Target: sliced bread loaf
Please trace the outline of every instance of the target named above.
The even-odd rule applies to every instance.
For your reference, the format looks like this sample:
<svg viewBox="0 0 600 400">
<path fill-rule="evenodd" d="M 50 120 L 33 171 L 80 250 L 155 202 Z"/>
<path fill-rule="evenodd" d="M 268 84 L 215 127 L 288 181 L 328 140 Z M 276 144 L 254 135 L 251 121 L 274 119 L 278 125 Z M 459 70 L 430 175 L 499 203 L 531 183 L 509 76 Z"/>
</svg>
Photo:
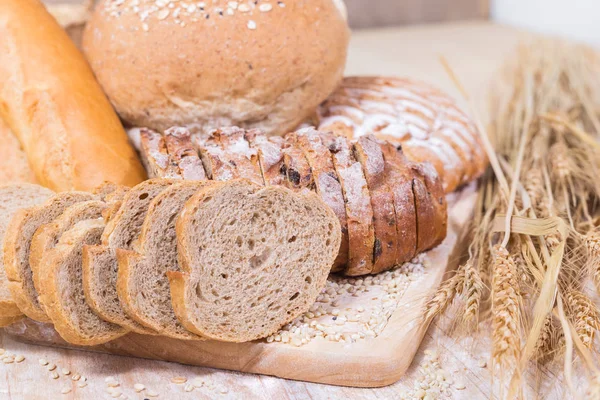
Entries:
<svg viewBox="0 0 600 400">
<path fill-rule="evenodd" d="M 13 185 L 0 186 L 0 317 L 6 320 L 1 325 L 5 326 L 7 322 L 22 314 L 12 297 L 9 288 L 4 266 L 3 251 L 3 247 L 5 233 L 11 219 L 18 210 L 42 204 L 55 193 L 41 186 L 30 184 L 11 184 Z"/>
<path fill-rule="evenodd" d="M 167 188 L 154 198 L 148 209 L 136 251 L 117 250 L 117 256 L 119 263 L 117 285 L 118 296 L 124 309 L 129 316 L 141 324 L 152 329 L 162 335 L 180 339 L 198 339 L 197 335 L 191 333 L 180 324 L 174 314 L 166 271 L 179 271 L 175 226 L 176 218 L 188 199 L 203 187 L 210 184 L 209 181 L 202 182 L 186 181 Z"/>
<path fill-rule="evenodd" d="M 23 313 L 32 319 L 42 322 L 50 322 L 48 317 L 38 301 L 38 294 L 33 282 L 33 277 L 29 262 L 30 246 L 33 237 L 39 227 L 52 221 L 63 213 L 65 209 L 78 202 L 93 200 L 95 196 L 89 193 L 81 192 L 63 192 L 52 197 L 42 205 L 20 210 L 13 217 L 6 231 L 4 243 L 4 263 L 10 291 L 17 305 Z"/>
<path fill-rule="evenodd" d="M 140 131 L 140 153 L 142 162 L 150 178 L 155 178 L 159 177 L 176 179 L 181 177 L 177 168 L 170 160 L 164 136 L 157 132 L 143 127 Z"/>
<path fill-rule="evenodd" d="M 284 185 L 287 180 L 283 158 L 283 152 L 282 147 L 285 141 L 280 137 L 268 137 L 258 130 L 248 130 L 245 136 L 251 147 L 257 150 L 259 162 L 265 185 Z"/>
<path fill-rule="evenodd" d="M 415 200 L 413 192 L 413 184 L 414 174 L 406 157 L 392 144 L 388 142 L 379 141 L 385 162 L 385 170 L 388 182 L 392 192 L 394 209 L 396 214 L 397 230 L 397 243 L 395 265 L 399 265 L 410 260 L 416 255 L 417 241 L 417 218 Z"/>
<path fill-rule="evenodd" d="M 348 230 L 346 213 L 343 194 L 340 182 L 337 176 L 330 151 L 324 144 L 321 137 L 321 133 L 313 128 L 305 128 L 296 132 L 292 137 L 303 151 L 307 159 L 313 175 L 316 191 L 323 201 L 331 208 L 338 218 L 340 222 L 342 236 L 340 249 L 332 270 L 334 272 L 343 270 L 346 266 L 348 259 Z"/>
<path fill-rule="evenodd" d="M 236 176 L 235 165 L 230 164 L 227 160 L 227 157 L 223 150 L 222 146 L 220 142 L 220 137 L 217 131 L 215 131 L 201 144 L 199 146 L 200 157 L 208 179 L 219 181 L 224 181 L 232 179 Z"/>
<path fill-rule="evenodd" d="M 96 200 L 92 200 L 75 204 L 69 207 L 57 218 L 53 221 L 38 228 L 32 239 L 30 249 L 29 262 L 32 273 L 34 286 L 39 293 L 42 280 L 46 279 L 47 275 L 42 266 L 44 259 L 47 261 L 46 252 L 55 247 L 63 233 L 69 230 L 77 223 L 84 220 L 101 218 L 103 212 L 107 206 L 105 202 Z"/>
<path fill-rule="evenodd" d="M 339 221 L 333 212 L 313 193 L 296 193 L 281 187 L 269 186 L 265 188 L 245 180 L 237 180 L 208 186 L 188 200 L 178 219 L 176 228 L 181 271 L 168 271 L 174 309 L 178 318 L 187 329 L 207 338 L 232 342 L 244 342 L 266 337 L 302 313 L 307 311 L 325 285 L 331 266 L 337 255 L 341 239 Z"/>
<path fill-rule="evenodd" d="M 327 140 L 328 147 L 333 154 L 334 165 L 342 187 L 345 202 L 348 225 L 349 245 L 349 259 L 345 274 L 352 276 L 367 274 L 371 272 L 373 264 L 373 253 L 375 238 L 373 224 L 373 212 L 367 183 L 361 165 L 354 157 L 351 144 L 345 137 L 328 135 Z"/>
<path fill-rule="evenodd" d="M 58 333 L 69 343 L 80 345 L 96 345 L 108 342 L 127 333 L 126 329 L 101 319 L 88 305 L 84 295 L 82 277 L 82 250 L 84 245 L 90 245 L 99 244 L 105 224 L 102 218 L 79 221 L 69 230 L 62 235 L 57 245 L 52 249 L 46 252 L 44 265 L 46 269 L 44 279 L 40 281 L 40 298 Z"/>
<path fill-rule="evenodd" d="M 180 181 L 163 179 L 152 179 L 141 183 L 133 188 L 125 195 L 120 208 L 107 224 L 102 237 L 102 246 L 85 246 L 83 253 L 83 268 L 84 290 L 88 303 L 97 314 L 107 321 L 117 324 L 137 333 L 152 334 L 151 330 L 143 326 L 131 318 L 125 313 L 119 300 L 116 287 L 118 266 L 117 261 L 116 249 L 130 250 L 139 236 L 150 203 L 161 191 Z"/>
<path fill-rule="evenodd" d="M 219 141 L 223 150 L 223 155 L 228 163 L 235 167 L 234 178 L 244 178 L 261 185 L 265 183 L 261 171 L 258 159 L 258 154 L 257 150 L 251 147 L 245 136 L 245 130 L 235 127 L 218 129 L 215 134 L 219 136 Z"/>
<path fill-rule="evenodd" d="M 191 140 L 191 135 L 188 129 L 180 127 L 173 127 L 165 131 L 165 140 L 170 162 L 173 163 L 182 179 L 189 180 L 203 180 L 207 179 L 205 171 L 196 149 Z"/>
<path fill-rule="evenodd" d="M 367 181 L 373 213 L 373 224 L 375 239 L 373 251 L 373 263 L 372 274 L 389 268 L 395 264 L 397 245 L 397 223 L 393 196 L 385 170 L 385 164 L 382 151 L 374 135 L 367 135 L 358 138 L 353 145 L 354 155 L 361 165 Z"/>
<path fill-rule="evenodd" d="M 295 133 L 291 133 L 286 136 L 286 142 L 282 148 L 285 172 L 287 179 L 287 187 L 295 191 L 306 189 L 313 191 L 315 190 L 315 185 L 310 165 L 303 151 L 296 143 Z"/>
</svg>

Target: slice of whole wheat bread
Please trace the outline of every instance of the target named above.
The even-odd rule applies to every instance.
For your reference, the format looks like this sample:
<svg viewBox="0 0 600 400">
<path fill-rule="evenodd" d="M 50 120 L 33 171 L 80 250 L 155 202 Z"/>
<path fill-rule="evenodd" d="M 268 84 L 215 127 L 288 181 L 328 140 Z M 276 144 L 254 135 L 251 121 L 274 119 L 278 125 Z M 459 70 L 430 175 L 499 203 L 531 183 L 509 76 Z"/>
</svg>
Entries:
<svg viewBox="0 0 600 400">
<path fill-rule="evenodd" d="M 342 188 L 333 163 L 331 153 L 322 141 L 322 134 L 313 128 L 308 127 L 297 131 L 294 135 L 290 136 L 303 151 L 311 168 L 317 194 L 334 211 L 340 222 L 342 236 L 340 249 L 332 270 L 332 272 L 340 271 L 345 269 L 348 259 L 348 232 L 346 212 Z"/>
<path fill-rule="evenodd" d="M 107 224 L 102 237 L 102 246 L 84 246 L 83 255 L 83 271 L 84 293 L 91 308 L 105 320 L 117 324 L 137 333 L 148 334 L 153 334 L 153 331 L 143 326 L 128 316 L 123 309 L 118 297 L 116 285 L 117 281 L 118 266 L 116 250 L 121 249 L 128 250 L 132 249 L 141 232 L 141 228 L 151 201 L 161 192 L 180 180 L 152 179 L 141 183 L 128 191 L 123 200 L 119 209 Z"/>
<path fill-rule="evenodd" d="M 341 239 L 341 231 L 337 217 L 314 193 L 294 193 L 286 188 L 271 186 L 264 188 L 245 180 L 236 180 L 208 186 L 188 200 L 177 221 L 177 235 L 179 260 L 182 271 L 168 271 L 174 309 L 178 318 L 187 329 L 207 338 L 231 342 L 245 342 L 265 337 L 275 332 L 282 326 L 309 309 L 325 285 L 328 274 L 337 255 Z"/>
<path fill-rule="evenodd" d="M 82 278 L 82 250 L 84 245 L 90 245 L 99 244 L 105 225 L 102 218 L 80 221 L 62 235 L 57 245 L 46 252 L 44 265 L 45 269 L 45 279 L 41 280 L 40 299 L 52 321 L 57 332 L 69 343 L 88 346 L 102 344 L 126 334 L 127 330 L 118 325 L 106 321 L 99 317 L 89 306 L 85 300 Z"/>
<path fill-rule="evenodd" d="M 283 156 L 284 168 L 287 179 L 286 186 L 291 189 L 297 191 L 307 189 L 314 192 L 316 190 L 311 167 L 306 156 L 300 147 L 296 143 L 295 133 L 290 133 L 285 138 L 286 142 L 282 148 Z"/>
<path fill-rule="evenodd" d="M 187 128 L 179 127 L 173 127 L 166 130 L 164 136 L 169 157 L 170 162 L 173 163 L 182 179 L 187 180 L 203 180 L 207 179 L 205 171 L 196 149 L 191 140 L 191 136 L 190 132 Z"/>
<path fill-rule="evenodd" d="M 11 184 L 13 185 L 0 186 L 0 318 L 6 319 L 7 322 L 23 314 L 22 313 L 13 299 L 9 289 L 2 256 L 3 252 L 3 246 L 5 233 L 11 219 L 18 210 L 42 204 L 55 193 L 50 190 L 34 184 Z"/>
<path fill-rule="evenodd" d="M 154 330 L 161 335 L 181 339 L 200 339 L 197 335 L 190 332 L 181 325 L 174 314 L 166 271 L 180 271 L 177 256 L 177 247 L 175 227 L 176 218 L 188 199 L 204 186 L 212 184 L 208 181 L 202 182 L 189 181 L 173 185 L 160 193 L 151 203 L 144 222 L 141 235 L 135 251 L 117 250 L 119 265 L 117 283 L 117 291 L 123 307 L 127 314 L 141 324 Z"/>
<path fill-rule="evenodd" d="M 354 142 L 353 149 L 355 157 L 361 164 L 368 186 L 373 212 L 373 223 L 375 238 L 373 253 L 373 267 L 371 272 L 375 273 L 392 268 L 395 264 L 397 245 L 397 223 L 393 195 L 385 171 L 385 163 L 382 151 L 374 135 L 366 135 L 359 138 Z"/>
<path fill-rule="evenodd" d="M 32 319 L 42 322 L 50 322 L 48 317 L 38 301 L 38 293 L 34 286 L 32 272 L 29 262 L 30 246 L 33 237 L 39 227 L 52 221 L 63 213 L 65 209 L 78 202 L 93 200 L 95 196 L 89 193 L 81 192 L 64 192 L 55 195 L 49 199 L 42 205 L 20 210 L 13 217 L 6 231 L 4 243 L 4 263 L 10 291 L 17 305 L 25 315 Z"/>
<path fill-rule="evenodd" d="M 97 200 L 92 200 L 75 204 L 69 207 L 57 218 L 53 221 L 38 228 L 32 239 L 30 247 L 29 262 L 32 272 L 34 287 L 39 293 L 41 285 L 41 280 L 45 279 L 47 275 L 43 271 L 42 263 L 49 260 L 45 256 L 46 252 L 55 247 L 63 233 L 69 230 L 77 223 L 84 220 L 101 218 L 103 212 L 107 206 L 105 202 Z"/>
<path fill-rule="evenodd" d="M 245 130 L 237 127 L 219 128 L 216 133 L 219 137 L 220 144 L 223 150 L 223 154 L 227 162 L 235 167 L 235 178 L 244 178 L 261 185 L 265 184 L 258 160 L 258 151 L 250 146 L 245 134 Z"/>
<path fill-rule="evenodd" d="M 282 147 L 284 143 L 283 138 L 278 136 L 272 137 L 268 137 L 263 133 L 254 129 L 246 132 L 245 136 L 251 147 L 258 151 L 259 164 L 265 185 L 285 185 L 287 180 L 284 163 Z"/>
</svg>

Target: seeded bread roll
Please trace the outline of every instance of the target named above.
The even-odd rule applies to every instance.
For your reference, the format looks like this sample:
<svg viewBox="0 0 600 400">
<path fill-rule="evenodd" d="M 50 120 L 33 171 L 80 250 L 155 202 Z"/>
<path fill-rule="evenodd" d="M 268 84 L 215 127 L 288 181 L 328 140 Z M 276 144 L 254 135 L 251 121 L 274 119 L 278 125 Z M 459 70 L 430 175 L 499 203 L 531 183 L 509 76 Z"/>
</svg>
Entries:
<svg viewBox="0 0 600 400">
<path fill-rule="evenodd" d="M 317 117 L 320 130 L 331 131 L 353 139 L 366 134 L 374 134 L 395 144 L 401 144 L 405 155 L 413 162 L 431 162 L 443 180 L 446 193 L 454 191 L 457 187 L 475 179 L 483 173 L 487 165 L 487 158 L 474 123 L 457 105 L 449 96 L 428 84 L 407 79 L 387 77 L 347 77 L 331 96 L 318 108 Z"/>
<path fill-rule="evenodd" d="M 34 286 L 32 272 L 29 262 L 30 248 L 33 237 L 39 227 L 52 221 L 63 213 L 68 207 L 79 202 L 93 200 L 95 196 L 89 193 L 81 192 L 64 192 L 55 195 L 42 205 L 20 210 L 13 217 L 6 231 L 4 242 L 4 264 L 9 284 L 9 288 L 14 300 L 23 313 L 30 318 L 40 322 L 50 322 L 48 317 L 38 301 L 38 293 Z"/>
<path fill-rule="evenodd" d="M 339 222 L 333 212 L 313 193 L 295 193 L 286 188 L 271 186 L 264 188 L 243 179 L 215 184 L 204 188 L 187 202 L 177 221 L 177 238 L 181 272 L 168 271 L 174 309 L 178 318 L 187 329 L 207 338 L 231 342 L 243 342 L 263 338 L 275 332 L 282 326 L 308 310 L 324 286 L 332 264 L 337 256 L 341 238 Z"/>
<path fill-rule="evenodd" d="M 119 300 L 116 287 L 118 268 L 116 249 L 130 250 L 139 237 L 146 213 L 151 201 L 162 191 L 178 181 L 163 179 L 151 179 L 137 185 L 126 194 L 119 209 L 107 224 L 102 236 L 102 246 L 84 246 L 83 253 L 83 276 L 84 292 L 88 303 L 93 310 L 104 319 L 134 332 L 144 334 L 155 334 L 155 332 L 143 326 L 131 318 L 125 313 Z"/>
<path fill-rule="evenodd" d="M 262 129 L 269 134 L 284 134 L 296 127 L 334 90 L 342 78 L 349 39 L 349 30 L 338 1 L 328 0 L 262 2 L 217 0 L 209 2 L 188 2 L 184 8 L 181 2 L 148 0 L 101 0 L 87 25 L 83 40 L 84 50 L 97 77 L 121 117 L 132 126 L 144 126 L 161 131 L 174 126 L 189 126 L 208 134 L 211 130 L 224 126 Z M 120 37 L 128 40 L 114 40 Z"/>
<path fill-rule="evenodd" d="M 37 185 L 31 184 L 11 184 L 13 185 L 0 186 L 0 318 L 6 319 L 0 326 L 14 318 L 22 314 L 11 294 L 9 288 L 2 255 L 4 252 L 4 237 L 8 226 L 14 214 L 19 210 L 40 205 L 53 195 L 52 191 Z"/>
<path fill-rule="evenodd" d="M 69 343 L 88 346 L 101 344 L 115 339 L 126 334 L 127 330 L 118 325 L 107 322 L 99 317 L 89 306 L 85 300 L 82 278 L 82 250 L 84 245 L 92 245 L 99 244 L 105 224 L 100 218 L 80 221 L 62 235 L 57 245 L 45 253 L 46 274 L 45 279 L 41 280 L 40 298 L 58 333 Z"/>
<path fill-rule="evenodd" d="M 211 183 L 205 182 L 190 181 L 178 183 L 162 191 L 150 204 L 135 251 L 117 250 L 118 267 L 117 289 L 120 301 L 127 314 L 141 324 L 157 332 L 161 335 L 181 339 L 200 339 L 197 335 L 190 333 L 177 320 L 172 307 L 167 271 L 180 271 L 177 255 L 177 247 L 175 227 L 176 218 L 188 199 L 202 188 Z"/>
</svg>

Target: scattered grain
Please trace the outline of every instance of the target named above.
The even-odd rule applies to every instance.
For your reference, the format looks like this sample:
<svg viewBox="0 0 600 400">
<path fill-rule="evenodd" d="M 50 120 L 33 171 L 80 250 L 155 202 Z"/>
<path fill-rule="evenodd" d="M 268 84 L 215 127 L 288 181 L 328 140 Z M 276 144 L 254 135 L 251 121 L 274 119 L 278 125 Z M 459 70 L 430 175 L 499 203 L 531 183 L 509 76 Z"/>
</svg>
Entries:
<svg viewBox="0 0 600 400">
<path fill-rule="evenodd" d="M 46 366 L 50 363 L 47 360 L 43 359 L 39 359 L 39 364 L 43 366 Z"/>
<path fill-rule="evenodd" d="M 71 392 L 72 389 L 70 387 L 66 387 L 62 389 L 61 388 L 61 393 L 63 394 L 67 394 Z"/>
<path fill-rule="evenodd" d="M 171 380 L 172 383 L 177 384 L 183 384 L 187 382 L 187 378 L 186 377 L 178 376 L 177 377 L 173 377 Z"/>
<path fill-rule="evenodd" d="M 141 392 L 145 390 L 145 385 L 144 385 L 140 383 L 136 383 L 135 385 L 134 383 L 134 388 L 135 392 Z"/>
<path fill-rule="evenodd" d="M 60 375 L 59 374 L 57 371 L 53 371 L 50 375 L 52 379 L 56 379 L 55 380 L 59 378 Z"/>
</svg>

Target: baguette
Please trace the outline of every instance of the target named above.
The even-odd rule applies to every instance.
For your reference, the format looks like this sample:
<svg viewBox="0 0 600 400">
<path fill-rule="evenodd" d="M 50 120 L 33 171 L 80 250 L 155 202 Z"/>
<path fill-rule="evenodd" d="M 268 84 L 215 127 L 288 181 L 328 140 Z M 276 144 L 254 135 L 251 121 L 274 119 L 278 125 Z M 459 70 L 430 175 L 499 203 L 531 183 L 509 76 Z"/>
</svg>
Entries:
<svg viewBox="0 0 600 400">
<path fill-rule="evenodd" d="M 137 184 L 145 178 L 145 174 L 118 118 L 96 80 L 86 60 L 41 2 L 37 0 L 0 1 L 0 104 L 0 115 L 9 125 L 22 144 L 32 169 L 41 184 L 56 191 L 73 190 L 90 190 L 106 180 L 130 186 Z"/>
</svg>

